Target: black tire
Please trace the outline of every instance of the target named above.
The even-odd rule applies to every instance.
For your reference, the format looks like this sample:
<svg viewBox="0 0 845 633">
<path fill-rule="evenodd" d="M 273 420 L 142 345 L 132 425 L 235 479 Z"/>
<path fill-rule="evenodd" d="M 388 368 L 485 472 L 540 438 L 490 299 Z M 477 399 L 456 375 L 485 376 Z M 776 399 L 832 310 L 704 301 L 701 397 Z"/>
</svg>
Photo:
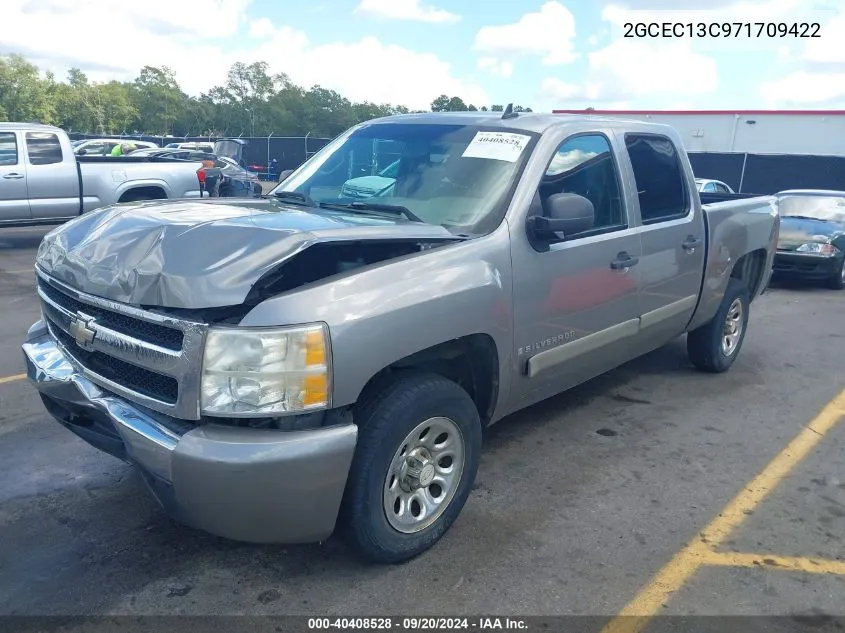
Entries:
<svg viewBox="0 0 845 633">
<path fill-rule="evenodd" d="M 843 258 L 839 271 L 828 279 L 826 285 L 829 288 L 836 290 L 841 290 L 845 288 L 845 258 Z"/>
<path fill-rule="evenodd" d="M 726 371 L 732 365 L 739 353 L 743 343 L 747 329 L 750 302 L 747 289 L 744 283 L 732 277 L 729 282 L 722 302 L 715 316 L 706 324 L 688 333 L 687 340 L 687 348 L 689 359 L 697 369 L 712 373 L 720 373 Z M 723 342 L 724 331 L 729 312 L 737 300 L 741 308 L 741 315 L 739 321 L 741 327 L 738 338 L 732 347 L 726 352 Z"/>
<path fill-rule="evenodd" d="M 417 556 L 432 547 L 450 527 L 461 511 L 469 495 L 477 472 L 481 448 L 482 432 L 478 411 L 466 391 L 454 382 L 435 374 L 408 372 L 382 384 L 371 397 L 366 399 L 355 413 L 355 420 L 359 427 L 358 445 L 352 463 L 339 519 L 340 526 L 349 543 L 365 558 L 378 563 L 398 563 Z M 449 418 L 459 430 L 464 445 L 463 466 L 450 501 L 446 500 L 445 508 L 433 523 L 416 532 L 404 534 L 391 525 L 386 514 L 384 496 L 389 467 L 410 433 L 421 423 L 437 417 Z"/>
</svg>

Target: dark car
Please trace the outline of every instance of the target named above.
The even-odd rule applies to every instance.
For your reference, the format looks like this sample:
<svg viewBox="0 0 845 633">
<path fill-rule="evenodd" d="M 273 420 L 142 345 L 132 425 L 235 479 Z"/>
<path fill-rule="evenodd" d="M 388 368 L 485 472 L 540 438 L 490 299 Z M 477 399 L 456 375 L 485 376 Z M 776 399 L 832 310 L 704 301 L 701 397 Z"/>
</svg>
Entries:
<svg viewBox="0 0 845 633">
<path fill-rule="evenodd" d="M 259 197 L 262 193 L 261 183 L 256 175 L 246 170 L 232 158 L 196 150 L 169 148 L 155 148 L 153 149 L 143 149 L 132 152 L 133 156 L 142 155 L 172 158 L 176 160 L 204 161 L 205 165 L 205 189 L 211 197 Z"/>
<path fill-rule="evenodd" d="M 779 277 L 797 278 L 822 282 L 834 289 L 845 289 L 845 191 L 807 190 L 791 190 L 778 193 L 779 212 L 781 217 L 780 234 L 772 272 Z"/>
</svg>

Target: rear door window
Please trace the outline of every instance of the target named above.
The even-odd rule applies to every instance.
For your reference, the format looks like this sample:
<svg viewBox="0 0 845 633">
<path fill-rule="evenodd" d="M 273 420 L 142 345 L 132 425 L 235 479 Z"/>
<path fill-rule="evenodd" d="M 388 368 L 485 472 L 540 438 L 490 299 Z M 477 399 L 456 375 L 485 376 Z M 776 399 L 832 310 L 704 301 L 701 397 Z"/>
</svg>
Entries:
<svg viewBox="0 0 845 633">
<path fill-rule="evenodd" d="M 18 155 L 16 137 L 14 133 L 0 133 L 0 166 L 12 166 L 18 164 Z"/>
<path fill-rule="evenodd" d="M 627 134 L 625 138 L 626 146 L 631 162 L 638 194 L 641 216 L 643 224 L 649 224 L 683 218 L 689 213 L 690 204 L 686 180 L 677 149 L 669 138 L 660 135 L 648 134 Z"/>
<path fill-rule="evenodd" d="M 30 164 L 35 165 L 45 165 L 61 163 L 63 159 L 63 155 L 61 145 L 58 137 L 55 133 L 39 132 L 28 132 L 26 135 L 26 144 Z"/>
</svg>

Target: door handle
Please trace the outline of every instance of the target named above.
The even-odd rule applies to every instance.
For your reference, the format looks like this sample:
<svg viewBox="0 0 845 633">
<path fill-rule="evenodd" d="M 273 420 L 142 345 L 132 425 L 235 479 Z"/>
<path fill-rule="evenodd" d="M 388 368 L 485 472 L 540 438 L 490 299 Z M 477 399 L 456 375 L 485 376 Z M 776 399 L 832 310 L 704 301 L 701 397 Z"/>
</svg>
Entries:
<svg viewBox="0 0 845 633">
<path fill-rule="evenodd" d="M 689 235 L 682 244 L 682 248 L 690 252 L 702 244 L 702 240 L 691 235 Z"/>
<path fill-rule="evenodd" d="M 611 269 L 618 270 L 624 270 L 636 265 L 639 261 L 639 257 L 630 257 L 627 252 L 622 251 L 618 254 L 615 260 L 611 261 L 610 265 Z"/>
<path fill-rule="evenodd" d="M 25 175 L 14 172 L 13 172 L 6 174 L 2 177 L 5 179 L 23 179 Z"/>
</svg>

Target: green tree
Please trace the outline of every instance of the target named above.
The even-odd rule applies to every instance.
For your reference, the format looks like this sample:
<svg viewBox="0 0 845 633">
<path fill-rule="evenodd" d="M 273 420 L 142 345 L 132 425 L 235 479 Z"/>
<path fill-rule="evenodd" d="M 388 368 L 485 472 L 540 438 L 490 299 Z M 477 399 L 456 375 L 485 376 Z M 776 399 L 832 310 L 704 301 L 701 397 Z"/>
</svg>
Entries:
<svg viewBox="0 0 845 633">
<path fill-rule="evenodd" d="M 187 98 L 181 90 L 170 68 L 145 66 L 133 85 L 132 98 L 138 109 L 138 127 L 148 133 L 166 135 L 173 132 L 174 124 L 183 114 Z"/>
<path fill-rule="evenodd" d="M 49 82 L 41 77 L 38 68 L 19 55 L 0 56 L 0 106 L 4 114 L 4 118 L 14 121 L 36 121 L 47 124 L 52 124 L 55 119 L 56 108 L 54 100 L 51 95 Z"/>
<path fill-rule="evenodd" d="M 71 69 L 64 81 L 58 81 L 48 73 L 43 78 L 36 67 L 21 56 L 0 57 L 0 119 L 38 120 L 59 125 L 70 131 L 102 134 L 141 133 L 182 136 L 268 136 L 335 136 L 354 124 L 377 117 L 412 112 L 402 104 L 387 104 L 368 101 L 354 102 L 335 91 L 317 85 L 307 89 L 295 84 L 285 74 L 272 74 L 265 62 L 232 64 L 224 83 L 210 88 L 198 97 L 189 97 L 182 90 L 169 67 L 145 66 L 134 81 L 127 83 L 113 81 L 102 84 L 94 83 L 78 68 Z M 474 111 L 479 109 L 459 98 L 443 94 L 432 102 L 432 111 Z"/>
</svg>

